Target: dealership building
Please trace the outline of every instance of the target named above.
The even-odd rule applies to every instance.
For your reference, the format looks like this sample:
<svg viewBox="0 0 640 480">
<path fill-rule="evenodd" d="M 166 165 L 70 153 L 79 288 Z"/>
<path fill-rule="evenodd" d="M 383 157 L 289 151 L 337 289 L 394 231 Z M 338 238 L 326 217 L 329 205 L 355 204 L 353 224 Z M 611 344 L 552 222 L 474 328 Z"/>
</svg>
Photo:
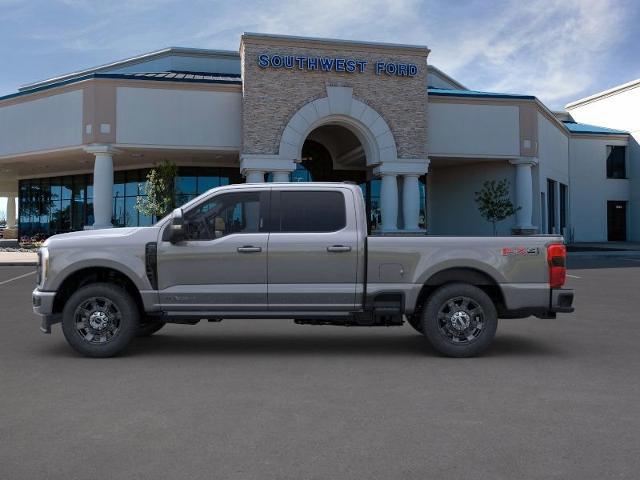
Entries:
<svg viewBox="0 0 640 480">
<path fill-rule="evenodd" d="M 371 233 L 420 232 L 436 235 L 490 235 L 493 227 L 479 215 L 474 196 L 486 180 L 508 180 L 517 214 L 499 224 L 499 234 L 561 233 L 574 242 L 640 241 L 640 80 L 567 105 L 567 111 L 553 113 L 533 95 L 474 91 L 428 63 L 428 47 L 246 33 L 240 39 L 239 52 L 180 48 L 169 48 L 23 86 L 16 93 L 0 97 L 0 197 L 8 197 L 8 236 L 50 235 L 78 229 L 148 225 L 155 220 L 138 212 L 135 206 L 148 170 L 166 159 L 179 167 L 176 182 L 177 201 L 181 204 L 215 186 L 241 182 L 350 181 L 361 186 L 366 202 Z"/>
</svg>

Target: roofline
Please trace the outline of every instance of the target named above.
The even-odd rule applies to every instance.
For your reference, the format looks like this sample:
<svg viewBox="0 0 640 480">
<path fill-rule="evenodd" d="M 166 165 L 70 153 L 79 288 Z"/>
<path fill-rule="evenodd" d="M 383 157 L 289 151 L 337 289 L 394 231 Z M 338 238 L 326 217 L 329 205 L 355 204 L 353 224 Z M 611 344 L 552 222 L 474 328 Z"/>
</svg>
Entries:
<svg viewBox="0 0 640 480">
<path fill-rule="evenodd" d="M 492 99 L 509 100 L 522 100 L 534 102 L 540 112 L 557 126 L 564 133 L 569 137 L 583 137 L 588 138 L 595 135 L 611 137 L 618 137 L 621 139 L 628 139 L 629 133 L 618 132 L 614 133 L 592 132 L 588 131 L 576 133 L 571 131 L 562 120 L 558 119 L 550 109 L 535 96 L 525 95 L 514 95 L 500 94 L 486 95 L 463 93 L 462 91 L 457 94 L 455 92 L 437 93 L 429 93 L 429 96 L 468 98 L 474 100 Z"/>
<path fill-rule="evenodd" d="M 433 92 L 429 91 L 429 95 L 438 96 L 463 97 L 464 98 L 496 98 L 515 99 L 536 100 L 536 97 L 531 95 L 517 94 L 494 93 L 490 92 L 475 92 L 468 90 L 459 90 L 461 91 Z M 433 87 L 428 90 L 443 90 Z"/>
<path fill-rule="evenodd" d="M 640 78 L 611 88 L 577 100 L 569 103 L 565 105 L 565 109 L 569 110 L 584 104 L 599 100 L 601 98 L 606 97 L 640 86 Z"/>
<path fill-rule="evenodd" d="M 98 66 L 77 71 L 43 80 L 21 85 L 18 89 L 19 92 L 36 88 L 49 84 L 56 83 L 77 77 L 84 76 L 88 74 L 95 73 L 115 67 L 133 65 L 155 58 L 160 58 L 174 54 L 182 55 L 201 56 L 215 56 L 239 58 L 239 53 L 235 51 L 192 48 L 182 47 L 168 47 L 163 49 L 142 54 L 125 59 L 119 60 Z"/>
<path fill-rule="evenodd" d="M 351 40 L 347 40 L 331 38 L 315 37 L 310 37 L 287 35 L 274 34 L 251 32 L 244 32 L 241 36 L 241 43 L 246 39 L 266 39 L 283 42 L 299 41 L 309 43 L 327 44 L 360 46 L 365 48 L 402 49 L 417 51 L 428 56 L 430 50 L 426 45 L 404 44 L 400 44 L 384 42 L 378 42 Z"/>
<path fill-rule="evenodd" d="M 435 72 L 443 77 L 448 81 L 452 83 L 456 86 L 464 90 L 469 90 L 468 88 L 446 73 L 432 64 L 428 64 L 428 70 L 431 70 Z"/>
<path fill-rule="evenodd" d="M 3 96 L 0 96 L 0 102 L 6 100 L 20 97 L 60 87 L 93 79 L 113 79 L 132 80 L 186 83 L 212 84 L 241 85 L 242 81 L 240 79 L 234 80 L 192 79 L 158 78 L 138 76 L 131 74 L 99 73 L 90 73 L 88 74 L 59 81 L 54 83 L 50 83 L 30 89 L 21 91 Z"/>
</svg>

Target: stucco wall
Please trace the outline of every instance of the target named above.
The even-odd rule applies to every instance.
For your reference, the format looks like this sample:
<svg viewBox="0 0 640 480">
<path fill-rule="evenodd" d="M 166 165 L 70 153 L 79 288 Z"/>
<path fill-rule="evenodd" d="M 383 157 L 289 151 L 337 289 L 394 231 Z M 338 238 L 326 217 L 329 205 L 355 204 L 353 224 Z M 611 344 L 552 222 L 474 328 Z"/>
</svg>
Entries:
<svg viewBox="0 0 640 480">
<path fill-rule="evenodd" d="M 495 180 L 508 179 L 510 186 L 511 201 L 515 203 L 515 167 L 504 161 L 485 161 L 469 164 L 463 164 L 459 166 L 435 167 L 429 170 L 430 188 L 428 200 L 431 204 L 429 210 L 431 216 L 429 220 L 428 233 L 436 235 L 492 235 L 492 225 L 480 216 L 475 199 L 475 192 L 481 190 L 484 180 Z M 515 224 L 515 216 L 498 224 L 498 234 L 511 235 L 511 229 Z"/>
<path fill-rule="evenodd" d="M 606 179 L 606 145 L 625 145 L 626 142 L 618 140 L 579 138 L 573 137 L 570 142 L 570 158 L 571 180 L 569 192 L 571 205 L 570 218 L 570 224 L 574 232 L 574 240 L 578 242 L 598 242 L 607 241 L 607 200 L 630 201 L 630 181 L 625 179 Z"/>
<path fill-rule="evenodd" d="M 0 107 L 0 156 L 67 147 L 82 144 L 83 93 L 81 89 L 24 102 L 12 104 Z"/>
<path fill-rule="evenodd" d="M 192 90 L 174 90 L 170 89 L 119 87 L 117 91 L 117 143 L 124 144 L 171 146 L 206 147 L 239 150 L 241 138 L 241 94 L 237 92 L 227 92 Z"/>
<path fill-rule="evenodd" d="M 344 43 L 325 45 L 315 43 L 293 42 L 297 45 L 274 44 L 269 40 L 251 38 L 243 41 L 241 52 L 243 63 L 243 154 L 277 154 L 283 130 L 294 113 L 309 102 L 327 96 L 326 86 L 344 86 L 353 88 L 353 97 L 365 103 L 383 117 L 392 131 L 397 147 L 399 157 L 426 159 L 426 112 L 427 106 L 426 77 L 427 73 L 426 54 L 407 53 L 404 49 L 375 51 L 357 44 Z M 259 68 L 258 57 L 262 53 L 288 55 L 339 58 L 355 58 L 369 61 L 365 73 L 350 73 L 315 71 L 281 68 Z M 374 62 L 379 61 L 411 63 L 418 65 L 418 74 L 413 77 L 375 75 Z"/>
<path fill-rule="evenodd" d="M 628 174 L 631 180 L 628 225 L 629 240 L 640 241 L 640 84 L 635 87 L 576 107 L 572 107 L 568 110 L 576 121 L 617 129 L 629 131 L 631 135 L 628 147 Z"/>
<path fill-rule="evenodd" d="M 569 178 L 569 138 L 558 126 L 543 115 L 538 112 L 537 116 L 539 141 L 538 148 L 538 155 L 539 163 L 536 171 L 538 188 L 534 193 L 535 197 L 533 204 L 535 208 L 533 223 L 541 229 L 546 224 L 542 217 L 547 214 L 547 209 L 542 210 L 540 192 L 544 192 L 546 201 L 550 198 L 547 190 L 547 178 L 566 185 L 571 189 Z M 559 230 L 560 209 L 559 194 L 556 193 L 557 197 L 555 218 Z M 569 211 L 571 206 L 567 204 L 567 228 L 571 227 Z"/>
<path fill-rule="evenodd" d="M 430 102 L 428 112 L 428 134 L 429 155 L 436 156 L 440 154 L 457 156 L 474 155 L 492 155 L 516 157 L 520 155 L 519 138 L 519 111 L 518 106 L 509 105 L 505 106 L 495 105 Z"/>
</svg>

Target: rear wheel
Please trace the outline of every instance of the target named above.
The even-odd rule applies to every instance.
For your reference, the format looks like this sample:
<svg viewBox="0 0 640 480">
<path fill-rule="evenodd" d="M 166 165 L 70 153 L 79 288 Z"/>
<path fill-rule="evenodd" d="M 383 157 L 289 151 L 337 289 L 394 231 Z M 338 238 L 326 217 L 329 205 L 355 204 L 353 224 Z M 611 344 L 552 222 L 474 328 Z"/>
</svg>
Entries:
<svg viewBox="0 0 640 480">
<path fill-rule="evenodd" d="M 422 322 L 424 334 L 431 345 L 441 354 L 452 357 L 470 357 L 480 354 L 489 346 L 495 335 L 497 327 L 497 312 L 492 300 L 484 291 L 472 285 L 461 283 L 456 283 L 443 286 L 434 292 L 429 298 L 423 311 Z"/>
<path fill-rule="evenodd" d="M 89 357 L 110 357 L 116 355 L 124 350 L 138 331 L 139 323 L 139 314 L 137 306 L 134 300 L 124 289 L 109 283 L 95 283 L 81 288 L 68 299 L 63 309 L 62 330 L 67 341 L 78 352 Z"/>
</svg>

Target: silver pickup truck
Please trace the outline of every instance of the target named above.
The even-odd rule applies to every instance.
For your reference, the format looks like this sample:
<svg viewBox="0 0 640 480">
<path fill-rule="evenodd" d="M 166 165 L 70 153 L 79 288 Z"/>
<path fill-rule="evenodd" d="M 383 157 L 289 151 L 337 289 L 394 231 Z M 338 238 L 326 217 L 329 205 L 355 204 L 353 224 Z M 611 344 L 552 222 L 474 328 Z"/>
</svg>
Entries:
<svg viewBox="0 0 640 480">
<path fill-rule="evenodd" d="M 227 186 L 213 189 L 184 205 L 152 227 L 94 230 L 57 235 L 48 239 L 40 251 L 37 286 L 33 293 L 33 310 L 42 317 L 42 331 L 50 333 L 52 324 L 59 323 L 69 344 L 84 356 L 107 357 L 121 352 L 135 336 L 151 335 L 168 322 L 186 324 L 237 318 L 289 318 L 300 324 L 367 326 L 400 326 L 406 319 L 439 353 L 460 358 L 479 354 L 488 347 L 496 332 L 498 318 L 520 318 L 534 315 L 541 318 L 555 318 L 556 312 L 572 312 L 573 290 L 564 289 L 566 251 L 560 236 L 498 237 L 434 237 L 422 235 L 368 235 L 365 204 L 359 187 L 345 183 L 266 183 Z"/>
</svg>

